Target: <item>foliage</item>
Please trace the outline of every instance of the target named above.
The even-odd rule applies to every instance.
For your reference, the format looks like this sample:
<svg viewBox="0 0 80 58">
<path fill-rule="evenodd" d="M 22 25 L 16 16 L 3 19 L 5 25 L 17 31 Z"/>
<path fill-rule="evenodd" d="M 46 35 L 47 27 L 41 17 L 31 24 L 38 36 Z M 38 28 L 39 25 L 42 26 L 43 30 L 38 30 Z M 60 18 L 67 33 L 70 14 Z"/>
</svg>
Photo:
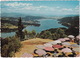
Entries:
<svg viewBox="0 0 80 58">
<path fill-rule="evenodd" d="M 47 39 L 47 38 L 55 40 L 59 38 L 62 38 L 68 36 L 64 33 L 66 32 L 64 30 L 66 29 L 60 28 L 52 28 L 54 29 L 45 30 L 40 33 L 39 36 L 41 38 Z"/>
<path fill-rule="evenodd" d="M 24 33 L 26 36 L 28 33 L 28 32 L 25 28 Z"/>
<path fill-rule="evenodd" d="M 10 37 L 8 38 L 2 39 L 1 42 L 1 53 L 2 51 L 1 56 L 4 57 L 10 57 L 14 56 L 14 53 L 18 51 L 20 50 L 18 49 L 22 46 L 21 45 L 19 38 L 14 37 Z"/>
<path fill-rule="evenodd" d="M 59 28 L 56 30 L 56 33 L 59 39 L 60 38 L 66 37 L 64 30 L 63 30 Z"/>
<path fill-rule="evenodd" d="M 66 17 L 58 20 L 61 22 L 58 22 L 65 26 L 69 28 L 64 32 L 68 35 L 72 35 L 77 36 L 79 33 L 79 16 L 76 16 L 72 17 Z"/>
<path fill-rule="evenodd" d="M 18 27 L 18 31 L 16 32 L 17 36 L 21 39 L 19 40 L 24 40 L 24 35 L 23 31 L 22 31 L 24 27 L 22 23 L 21 17 L 19 18 Z"/>
<path fill-rule="evenodd" d="M 25 30 L 24 29 L 25 39 L 29 39 L 37 37 L 36 36 L 36 31 L 34 30 L 30 31 L 32 32 Z"/>
<path fill-rule="evenodd" d="M 51 38 L 51 32 L 47 31 L 44 31 L 43 35 L 42 33 L 40 37 L 42 38 L 46 38 L 47 40 L 47 38 Z"/>
<path fill-rule="evenodd" d="M 36 31 L 34 30 L 32 30 L 32 35 L 36 35 Z"/>
</svg>

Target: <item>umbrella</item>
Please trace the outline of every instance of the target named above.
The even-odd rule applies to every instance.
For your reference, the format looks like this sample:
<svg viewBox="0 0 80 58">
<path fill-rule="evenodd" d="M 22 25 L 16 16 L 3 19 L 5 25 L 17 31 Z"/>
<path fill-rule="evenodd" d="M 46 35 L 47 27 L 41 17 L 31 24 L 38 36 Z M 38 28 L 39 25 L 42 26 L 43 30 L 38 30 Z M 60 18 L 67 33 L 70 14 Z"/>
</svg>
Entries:
<svg viewBox="0 0 80 58">
<path fill-rule="evenodd" d="M 38 54 L 33 54 L 34 57 L 38 57 Z"/>
<path fill-rule="evenodd" d="M 63 42 L 66 41 L 64 38 L 59 38 L 61 39 L 57 39 Z"/>
<path fill-rule="evenodd" d="M 44 50 L 40 49 L 37 49 L 36 52 L 39 56 L 46 55 L 47 54 Z"/>
<path fill-rule="evenodd" d="M 52 44 L 48 43 L 44 44 L 45 47 L 52 47 Z"/>
<path fill-rule="evenodd" d="M 53 45 L 57 44 L 55 41 L 53 41 L 51 42 L 49 43 Z"/>
<path fill-rule="evenodd" d="M 68 38 L 63 38 L 66 40 L 71 40 Z"/>
<path fill-rule="evenodd" d="M 47 44 L 51 44 L 51 42 L 46 42 L 48 43 L 44 43 Z"/>
<path fill-rule="evenodd" d="M 72 50 L 68 48 L 63 48 L 65 49 L 60 50 L 65 53 L 70 52 L 72 52 Z"/>
<path fill-rule="evenodd" d="M 24 53 L 21 57 L 33 57 L 33 55 L 28 53 Z"/>
<path fill-rule="evenodd" d="M 69 35 L 68 37 L 74 39 L 74 36 L 73 35 Z"/>
<path fill-rule="evenodd" d="M 77 43 L 71 42 L 68 43 L 72 44 L 76 44 Z"/>
<path fill-rule="evenodd" d="M 76 44 L 72 44 L 71 47 L 78 47 L 80 46 Z"/>
<path fill-rule="evenodd" d="M 72 45 L 68 42 L 63 42 L 65 43 L 61 43 L 64 45 Z"/>
<path fill-rule="evenodd" d="M 44 49 L 47 51 L 54 51 L 54 48 L 50 47 L 45 47 Z"/>
<path fill-rule="evenodd" d="M 78 39 L 80 39 L 80 35 L 79 35 L 75 37 Z"/>
<path fill-rule="evenodd" d="M 80 57 L 80 54 L 79 54 L 75 57 Z"/>
<path fill-rule="evenodd" d="M 59 40 L 55 40 L 54 43 L 61 43 L 61 41 Z"/>
<path fill-rule="evenodd" d="M 51 47 L 58 48 L 64 48 L 60 45 L 54 45 Z"/>
<path fill-rule="evenodd" d="M 73 48 L 74 51 L 79 52 L 80 52 L 79 50 L 80 50 L 79 48 Z"/>
<path fill-rule="evenodd" d="M 44 45 L 38 45 L 35 47 L 42 49 L 46 48 L 45 47 Z"/>
</svg>

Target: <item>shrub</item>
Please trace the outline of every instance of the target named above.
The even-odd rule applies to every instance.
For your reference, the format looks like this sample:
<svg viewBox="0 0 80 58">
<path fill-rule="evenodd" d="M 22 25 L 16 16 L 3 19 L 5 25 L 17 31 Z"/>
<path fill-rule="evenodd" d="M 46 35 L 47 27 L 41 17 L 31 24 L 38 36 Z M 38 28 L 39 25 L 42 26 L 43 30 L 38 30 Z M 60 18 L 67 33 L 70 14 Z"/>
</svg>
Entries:
<svg viewBox="0 0 80 58">
<path fill-rule="evenodd" d="M 11 38 L 7 38 L 0 40 L 2 41 L 1 44 L 2 44 L 1 47 L 1 56 L 4 57 L 10 57 L 14 56 L 14 53 L 18 51 L 20 50 L 18 49 L 22 46 L 21 45 L 19 38 L 13 37 L 9 37 Z"/>
</svg>

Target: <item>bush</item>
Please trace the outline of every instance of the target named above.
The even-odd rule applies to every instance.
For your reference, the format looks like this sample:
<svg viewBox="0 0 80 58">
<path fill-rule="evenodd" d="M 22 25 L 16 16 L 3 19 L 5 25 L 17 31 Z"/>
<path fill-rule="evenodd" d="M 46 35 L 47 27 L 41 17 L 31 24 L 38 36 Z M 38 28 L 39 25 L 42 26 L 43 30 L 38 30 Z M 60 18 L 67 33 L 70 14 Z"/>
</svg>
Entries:
<svg viewBox="0 0 80 58">
<path fill-rule="evenodd" d="M 25 39 L 29 39 L 37 37 L 36 36 L 36 31 L 34 30 L 30 31 L 32 32 L 25 30 L 24 29 Z"/>
<path fill-rule="evenodd" d="M 60 28 L 56 28 L 47 30 L 41 32 L 38 36 L 41 38 L 48 39 L 46 38 L 56 40 L 59 38 L 63 38 L 67 36 L 68 35 L 66 35 L 64 30 Z"/>
<path fill-rule="evenodd" d="M 44 31 L 43 34 L 40 34 L 40 37 L 46 39 L 44 38 L 48 39 L 46 38 L 51 38 L 52 35 L 50 31 Z"/>
<path fill-rule="evenodd" d="M 19 49 L 21 46 L 20 40 L 18 38 L 14 37 L 12 37 L 8 38 L 2 39 L 1 45 L 2 43 L 1 48 L 1 53 L 2 51 L 1 56 L 4 57 L 10 57 L 14 56 L 14 53 L 18 51 L 19 51 Z"/>
</svg>

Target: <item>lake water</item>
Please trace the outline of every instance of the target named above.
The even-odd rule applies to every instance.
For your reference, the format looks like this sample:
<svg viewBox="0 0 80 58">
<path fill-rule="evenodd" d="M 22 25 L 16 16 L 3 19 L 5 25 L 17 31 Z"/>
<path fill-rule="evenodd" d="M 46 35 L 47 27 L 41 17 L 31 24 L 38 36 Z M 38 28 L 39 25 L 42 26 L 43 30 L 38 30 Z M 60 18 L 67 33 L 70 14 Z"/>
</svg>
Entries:
<svg viewBox="0 0 80 58">
<path fill-rule="evenodd" d="M 40 20 L 39 20 L 41 25 L 39 27 L 33 26 L 26 26 L 28 27 L 24 28 L 24 30 L 27 29 L 29 31 L 35 30 L 37 33 L 42 31 L 45 30 L 52 28 L 53 28 L 66 27 L 58 23 L 59 22 L 55 19 L 42 19 Z M 15 32 L 11 32 L 7 33 L 3 33 L 2 32 L 1 37 L 5 37 L 14 36 L 15 34 Z"/>
</svg>

